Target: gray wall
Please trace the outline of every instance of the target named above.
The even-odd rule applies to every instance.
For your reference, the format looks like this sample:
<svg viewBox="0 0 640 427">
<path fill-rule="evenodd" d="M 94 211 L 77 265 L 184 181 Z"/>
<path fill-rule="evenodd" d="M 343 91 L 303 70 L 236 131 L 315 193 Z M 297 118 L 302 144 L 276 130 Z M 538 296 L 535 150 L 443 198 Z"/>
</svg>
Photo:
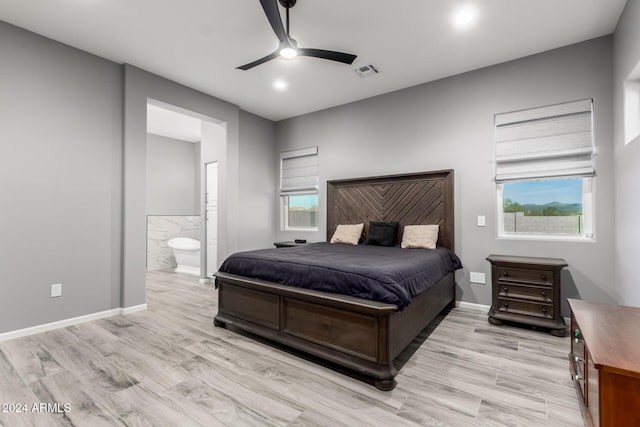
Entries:
<svg viewBox="0 0 640 427">
<path fill-rule="evenodd" d="M 256 161 L 256 154 L 275 151 L 273 123 L 249 116 L 242 122 L 247 128 L 243 138 L 239 136 L 241 112 L 238 107 L 128 65 L 122 66 L 7 24 L 0 22 L 0 212 L 0 235 L 4 243 L 0 249 L 0 333 L 16 330 L 121 307 L 130 307 L 145 303 L 147 134 L 146 129 L 146 110 L 149 97 L 227 122 L 227 146 L 229 207 L 226 214 L 228 240 L 224 253 L 234 252 L 239 247 L 261 247 L 273 240 L 273 197 L 267 205 L 261 200 L 254 205 L 271 213 L 251 218 L 253 236 L 239 236 L 240 206 L 251 207 L 253 194 L 242 194 L 252 186 L 240 183 L 239 171 L 252 169 L 242 163 Z M 274 172 L 259 166 L 253 173 L 256 181 L 273 181 Z M 49 298 L 52 283 L 63 283 L 63 297 Z"/>
<path fill-rule="evenodd" d="M 199 215 L 200 198 L 198 192 L 196 198 L 196 181 L 200 189 L 199 178 L 201 174 L 196 174 L 196 164 L 199 168 L 199 154 L 196 150 L 200 148 L 200 144 L 196 144 L 189 142 L 152 134 L 147 134 L 147 174 L 146 211 L 147 215 Z"/>
<path fill-rule="evenodd" d="M 242 195 L 238 211 L 240 216 L 239 220 L 242 225 L 238 230 L 238 250 L 247 250 L 261 248 L 273 247 L 275 235 L 272 225 L 275 220 L 275 188 L 273 184 L 278 175 L 278 169 L 273 167 L 279 157 L 275 141 L 275 126 L 273 122 L 247 112 L 240 111 L 240 153 L 239 190 Z"/>
<path fill-rule="evenodd" d="M 619 304 L 640 306 L 640 271 L 636 267 L 640 254 L 640 192 L 638 188 L 640 181 L 640 139 L 637 138 L 626 146 L 623 139 L 624 114 L 623 83 L 640 61 L 640 0 L 628 0 L 626 6 L 615 33 L 614 42 L 614 88 L 615 110 L 615 174 L 616 186 L 615 221 L 616 229 L 615 262 L 616 282 Z"/>
<path fill-rule="evenodd" d="M 120 307 L 120 236 L 122 137 L 122 70 L 118 65 L 4 23 L 0 22 L 0 234 L 0 333 Z M 50 285 L 54 283 L 63 283 L 63 297 L 50 299 Z"/>
<path fill-rule="evenodd" d="M 485 257 L 492 253 L 565 258 L 570 265 L 564 279 L 563 297 L 576 296 L 595 301 L 614 302 L 613 213 L 612 104 L 612 40 L 609 36 L 345 105 L 279 122 L 276 127 L 278 151 L 314 146 L 319 146 L 320 189 L 319 198 L 319 232 L 311 233 L 277 231 L 276 239 L 306 238 L 311 241 L 324 241 L 326 220 L 325 181 L 333 179 L 455 168 L 455 202 L 456 250 L 464 264 L 464 270 L 456 275 L 459 288 L 458 300 L 490 305 L 490 285 L 469 284 L 469 271 L 485 272 L 490 281 L 490 269 Z M 581 99 L 593 97 L 595 104 L 595 137 L 598 154 L 595 196 L 595 242 L 575 242 L 508 240 L 496 238 L 496 193 L 493 157 L 494 114 Z M 480 228 L 475 225 L 477 215 L 486 215 L 488 226 Z M 279 229 L 277 217 L 273 225 Z"/>
</svg>

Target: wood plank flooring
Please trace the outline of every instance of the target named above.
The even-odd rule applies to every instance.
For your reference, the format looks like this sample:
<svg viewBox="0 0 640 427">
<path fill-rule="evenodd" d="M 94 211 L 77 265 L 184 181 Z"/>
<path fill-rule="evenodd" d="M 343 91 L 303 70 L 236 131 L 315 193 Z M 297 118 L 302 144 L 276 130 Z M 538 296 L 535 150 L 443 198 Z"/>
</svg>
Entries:
<svg viewBox="0 0 640 427">
<path fill-rule="evenodd" d="M 568 370 L 569 339 L 520 328 L 488 325 L 486 313 L 457 308 L 435 320 L 395 361 L 400 371 L 395 390 L 385 393 L 357 379 L 249 337 L 211 325 L 218 298 L 211 285 L 201 285 L 194 277 L 166 271 L 154 271 L 147 274 L 147 311 L 95 321 L 0 343 L 0 405 L 26 404 L 27 412 L 0 412 L 0 426 L 302 426 L 579 426 L 584 425 Z"/>
</svg>

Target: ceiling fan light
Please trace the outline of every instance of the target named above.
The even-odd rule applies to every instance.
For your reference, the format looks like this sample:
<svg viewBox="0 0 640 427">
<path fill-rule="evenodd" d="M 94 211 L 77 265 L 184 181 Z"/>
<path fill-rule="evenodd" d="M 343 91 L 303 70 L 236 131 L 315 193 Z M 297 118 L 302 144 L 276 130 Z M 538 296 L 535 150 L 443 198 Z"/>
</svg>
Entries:
<svg viewBox="0 0 640 427">
<path fill-rule="evenodd" d="M 280 51 L 280 55 L 285 58 L 289 59 L 294 58 L 296 57 L 298 53 L 296 49 L 292 47 L 288 46 L 283 48 Z"/>
</svg>

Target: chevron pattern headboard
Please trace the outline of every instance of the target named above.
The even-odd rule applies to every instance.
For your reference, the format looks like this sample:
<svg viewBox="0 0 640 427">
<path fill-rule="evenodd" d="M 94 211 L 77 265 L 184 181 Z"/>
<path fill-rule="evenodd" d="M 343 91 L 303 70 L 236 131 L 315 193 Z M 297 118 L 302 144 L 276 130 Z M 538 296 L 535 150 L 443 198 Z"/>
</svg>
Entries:
<svg viewBox="0 0 640 427">
<path fill-rule="evenodd" d="M 440 171 L 331 181 L 327 181 L 327 242 L 331 238 L 338 224 L 351 224 L 363 222 L 365 226 L 364 236 L 366 237 L 370 221 L 399 222 L 398 238 L 400 242 L 404 225 L 440 224 L 438 246 L 442 246 L 454 251 L 454 199 L 453 170 Z"/>
</svg>

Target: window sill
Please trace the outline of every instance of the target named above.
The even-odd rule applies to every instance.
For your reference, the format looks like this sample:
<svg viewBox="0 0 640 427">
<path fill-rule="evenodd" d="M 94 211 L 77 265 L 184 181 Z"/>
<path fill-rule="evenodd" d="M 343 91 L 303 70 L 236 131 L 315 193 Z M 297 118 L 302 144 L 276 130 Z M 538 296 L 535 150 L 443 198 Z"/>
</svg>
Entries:
<svg viewBox="0 0 640 427">
<path fill-rule="evenodd" d="M 280 229 L 282 230 L 280 231 L 284 231 L 303 232 L 316 232 L 320 230 L 316 227 L 285 227 Z"/>
<path fill-rule="evenodd" d="M 498 240 L 509 240 L 532 241 L 559 242 L 569 242 L 588 243 L 592 243 L 596 241 L 595 237 L 573 236 L 547 235 L 524 234 L 520 235 L 499 235 L 495 238 Z"/>
</svg>

